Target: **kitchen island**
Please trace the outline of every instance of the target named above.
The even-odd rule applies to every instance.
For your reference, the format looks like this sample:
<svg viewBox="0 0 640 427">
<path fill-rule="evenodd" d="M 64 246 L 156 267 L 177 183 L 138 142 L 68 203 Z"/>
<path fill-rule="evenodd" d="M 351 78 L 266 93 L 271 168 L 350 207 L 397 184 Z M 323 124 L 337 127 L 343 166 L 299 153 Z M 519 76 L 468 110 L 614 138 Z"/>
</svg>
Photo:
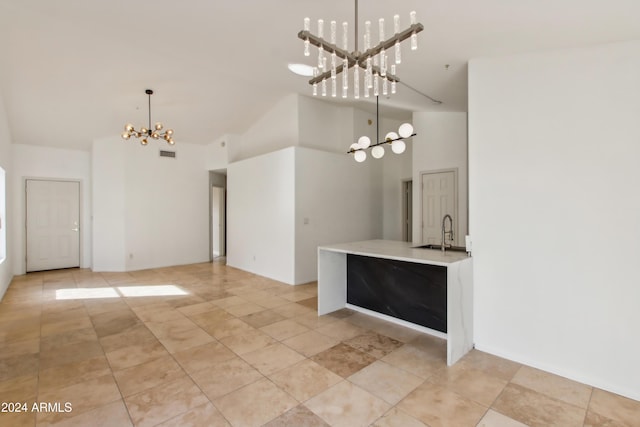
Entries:
<svg viewBox="0 0 640 427">
<path fill-rule="evenodd" d="M 447 342 L 447 364 L 452 365 L 473 348 L 473 313 L 472 258 L 465 253 L 412 247 L 411 243 L 381 240 L 363 241 L 318 247 L 318 314 L 323 315 L 345 307 L 430 334 L 445 338 Z"/>
</svg>

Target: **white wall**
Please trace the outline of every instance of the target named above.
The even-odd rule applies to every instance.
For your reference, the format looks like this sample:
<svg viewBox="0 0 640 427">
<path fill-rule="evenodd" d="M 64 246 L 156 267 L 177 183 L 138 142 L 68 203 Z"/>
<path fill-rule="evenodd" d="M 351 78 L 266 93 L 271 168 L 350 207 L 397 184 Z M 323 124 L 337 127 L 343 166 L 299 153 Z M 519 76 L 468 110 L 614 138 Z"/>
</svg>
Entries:
<svg viewBox="0 0 640 427">
<path fill-rule="evenodd" d="M 244 133 L 239 140 L 240 147 L 238 151 L 234 153 L 233 161 L 241 160 L 271 152 L 298 144 L 299 137 L 298 124 L 298 100 L 299 96 L 296 94 L 291 94 L 284 97 L 277 103 Z"/>
<path fill-rule="evenodd" d="M 464 245 L 464 237 L 467 233 L 467 205 L 468 201 L 467 178 L 467 114 L 458 112 L 416 112 L 413 116 L 414 131 L 417 135 L 413 139 L 413 213 L 413 243 L 422 243 L 421 216 L 421 173 L 446 169 L 458 169 L 458 218 L 454 234 L 456 245 Z"/>
<path fill-rule="evenodd" d="M 4 260 L 0 260 L 0 300 L 1 300 L 13 277 L 13 269 L 12 264 L 14 248 L 12 235 L 8 231 L 9 227 L 13 228 L 13 217 L 11 211 L 12 191 L 11 162 L 12 155 L 11 151 L 11 138 L 2 96 L 0 94 L 0 166 L 5 170 L 5 195 L 4 199 L 0 201 L 5 207 L 5 215 L 0 220 L 2 221 L 1 226 L 5 233 L 6 241 L 6 251 Z"/>
<path fill-rule="evenodd" d="M 382 213 L 377 207 L 379 202 L 375 197 L 374 187 L 379 187 L 379 182 L 370 179 L 373 170 L 380 170 L 380 165 L 372 160 L 362 163 L 355 162 L 351 156 L 341 153 L 332 153 L 300 147 L 295 147 L 295 284 L 306 283 L 317 279 L 317 247 L 322 245 L 378 238 L 382 238 Z"/>
<path fill-rule="evenodd" d="M 298 116 L 299 138 L 295 145 L 303 146 L 320 150 L 342 153 L 346 153 L 353 142 L 354 108 L 324 101 L 320 99 L 298 95 Z"/>
<path fill-rule="evenodd" d="M 209 261 L 209 176 L 205 166 L 205 146 L 181 143 L 171 148 L 153 143 L 145 147 L 132 141 L 125 142 L 116 137 L 95 141 L 93 146 L 94 224 L 94 271 L 115 271 L 136 270 Z M 176 158 L 159 157 L 160 148 L 176 152 Z"/>
<path fill-rule="evenodd" d="M 382 159 L 383 171 L 382 187 L 383 195 L 383 238 L 387 240 L 402 240 L 403 235 L 402 230 L 403 217 L 402 196 L 403 181 L 412 180 L 413 137 L 406 141 L 406 149 L 404 153 L 400 154 L 396 154 L 391 151 L 390 147 L 385 147 L 385 154 Z M 397 133 L 399 127 L 404 121 L 393 120 L 389 119 L 382 119 L 380 128 L 381 138 L 382 140 L 388 132 L 393 131 Z M 413 236 L 409 236 L 410 241 Z"/>
<path fill-rule="evenodd" d="M 295 201 L 294 196 L 295 163 L 294 148 L 293 147 L 229 164 L 227 171 L 227 265 L 291 284 L 294 283 L 294 230 Z"/>
<path fill-rule="evenodd" d="M 126 218 L 125 222 L 126 238 L 126 270 L 137 270 L 165 266 L 204 262 L 209 261 L 209 173 L 205 168 L 205 146 L 181 143 L 171 147 L 160 144 L 151 144 L 146 147 L 136 143 L 125 145 L 125 194 Z M 159 157 L 160 149 L 177 152 L 175 158 Z"/>
<path fill-rule="evenodd" d="M 640 41 L 576 49 L 471 61 L 469 71 L 470 227 L 474 242 L 475 343 L 483 350 L 640 400 L 638 361 L 640 357 L 640 276 L 638 268 L 638 242 L 640 238 L 640 169 L 637 162 L 640 157 Z"/>
<path fill-rule="evenodd" d="M 92 170 L 93 254 L 93 271 L 126 271 L 125 219 L 127 212 L 125 208 L 126 181 L 125 166 L 125 143 L 117 137 L 95 140 L 92 147 Z"/>
<path fill-rule="evenodd" d="M 85 151 L 55 148 L 21 144 L 12 144 L 13 156 L 13 218 L 18 218 L 23 226 L 26 217 L 25 206 L 25 178 L 32 178 L 70 180 L 79 181 L 81 190 L 80 211 L 81 209 L 80 221 L 81 239 L 80 264 L 81 268 L 89 268 L 92 264 L 91 250 L 92 246 L 91 215 L 91 168 L 90 153 Z M 24 226 L 13 227 L 14 249 L 14 270 L 16 274 L 24 274 L 26 270 L 25 260 L 26 246 L 26 234 Z"/>
</svg>

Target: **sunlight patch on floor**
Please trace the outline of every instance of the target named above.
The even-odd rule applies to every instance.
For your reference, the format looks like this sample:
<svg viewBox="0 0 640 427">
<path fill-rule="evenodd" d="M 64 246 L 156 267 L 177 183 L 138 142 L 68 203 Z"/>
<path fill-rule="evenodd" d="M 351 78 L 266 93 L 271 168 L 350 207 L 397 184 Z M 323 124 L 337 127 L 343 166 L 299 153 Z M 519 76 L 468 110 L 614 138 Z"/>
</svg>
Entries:
<svg viewBox="0 0 640 427">
<path fill-rule="evenodd" d="M 126 297 L 170 296 L 180 296 L 189 295 L 189 293 L 178 286 L 172 285 L 157 285 L 153 286 L 132 286 L 110 287 L 84 288 L 68 288 L 56 290 L 56 300 L 87 299 L 113 298 Z"/>
</svg>

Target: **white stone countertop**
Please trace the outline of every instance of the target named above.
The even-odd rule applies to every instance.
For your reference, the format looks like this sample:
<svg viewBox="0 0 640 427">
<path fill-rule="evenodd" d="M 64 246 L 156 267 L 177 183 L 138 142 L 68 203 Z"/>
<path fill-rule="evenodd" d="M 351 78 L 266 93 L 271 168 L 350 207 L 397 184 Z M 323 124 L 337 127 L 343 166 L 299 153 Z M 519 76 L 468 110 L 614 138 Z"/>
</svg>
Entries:
<svg viewBox="0 0 640 427">
<path fill-rule="evenodd" d="M 319 249 L 358 255 L 368 256 L 389 259 L 442 266 L 446 266 L 469 258 L 467 254 L 463 252 L 444 251 L 444 253 L 439 249 L 431 249 L 417 248 L 410 242 L 383 240 L 369 240 L 367 241 L 353 242 L 321 246 Z"/>
</svg>

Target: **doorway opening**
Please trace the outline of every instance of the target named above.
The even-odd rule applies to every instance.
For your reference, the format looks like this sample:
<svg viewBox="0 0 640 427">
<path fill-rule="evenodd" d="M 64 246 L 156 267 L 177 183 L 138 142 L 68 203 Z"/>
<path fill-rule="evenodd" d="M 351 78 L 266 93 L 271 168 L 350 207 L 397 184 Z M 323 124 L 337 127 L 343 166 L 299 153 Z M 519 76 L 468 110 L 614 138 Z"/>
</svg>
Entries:
<svg viewBox="0 0 640 427">
<path fill-rule="evenodd" d="M 226 238 L 226 217 L 226 169 L 210 171 L 210 234 L 210 262 L 224 262 L 226 258 L 226 249 L 227 245 Z"/>
<path fill-rule="evenodd" d="M 412 224 L 413 220 L 412 217 L 413 205 L 412 200 L 413 184 L 412 180 L 403 180 L 402 183 L 402 237 L 403 241 L 408 242 L 412 241 Z"/>
</svg>

